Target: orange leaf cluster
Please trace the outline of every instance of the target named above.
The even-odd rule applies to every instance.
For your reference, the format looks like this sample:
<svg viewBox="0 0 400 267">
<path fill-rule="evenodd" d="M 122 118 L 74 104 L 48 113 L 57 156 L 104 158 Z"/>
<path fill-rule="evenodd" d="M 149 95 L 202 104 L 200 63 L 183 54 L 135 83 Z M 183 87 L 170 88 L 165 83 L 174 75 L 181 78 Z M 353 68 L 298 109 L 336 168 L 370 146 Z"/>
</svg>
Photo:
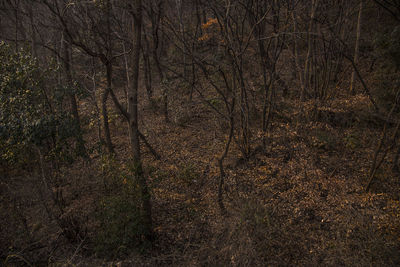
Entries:
<svg viewBox="0 0 400 267">
<path fill-rule="evenodd" d="M 206 29 L 213 25 L 214 24 L 216 24 L 218 20 L 215 18 L 210 18 L 206 23 L 202 24 L 202 29 Z"/>
</svg>

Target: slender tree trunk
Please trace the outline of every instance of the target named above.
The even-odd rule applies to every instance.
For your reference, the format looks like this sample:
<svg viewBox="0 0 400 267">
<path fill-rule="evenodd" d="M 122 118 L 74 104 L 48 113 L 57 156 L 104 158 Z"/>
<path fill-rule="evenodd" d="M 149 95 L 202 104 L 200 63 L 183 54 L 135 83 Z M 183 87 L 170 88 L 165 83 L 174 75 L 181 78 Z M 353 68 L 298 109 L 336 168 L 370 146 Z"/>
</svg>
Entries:
<svg viewBox="0 0 400 267">
<path fill-rule="evenodd" d="M 93 74 L 92 78 L 93 90 L 93 103 L 95 107 L 97 114 L 97 119 L 98 137 L 100 144 L 103 144 L 104 142 L 101 131 L 101 125 L 100 110 L 97 103 L 96 90 L 97 92 L 96 77 L 96 69 L 95 58 L 92 58 L 91 61 Z"/>
<path fill-rule="evenodd" d="M 359 53 L 359 46 L 361 30 L 361 24 L 363 5 L 363 0 L 360 0 L 360 3 L 358 16 L 357 27 L 356 40 L 354 54 L 354 58 L 353 60 L 356 65 L 358 63 Z M 352 73 L 350 84 L 350 93 L 353 94 L 355 93 L 354 82 L 356 74 L 354 70 Z"/>
<path fill-rule="evenodd" d="M 34 58 L 37 58 L 38 54 L 37 55 L 36 37 L 36 33 L 34 24 L 33 7 L 33 3 L 30 5 L 28 5 L 28 10 L 30 22 L 31 34 L 31 53 Z"/>
<path fill-rule="evenodd" d="M 176 0 L 176 7 L 178 11 L 179 24 L 180 32 L 183 44 L 185 41 L 183 17 L 183 5 L 182 0 Z M 186 46 L 184 45 L 182 46 L 183 52 L 183 76 L 185 80 L 187 76 L 186 59 Z"/>
<path fill-rule="evenodd" d="M 124 62 L 126 78 L 126 86 L 124 91 L 125 93 L 125 97 L 127 100 L 127 91 L 129 90 L 130 86 L 130 76 L 129 72 L 128 59 L 127 57 L 125 44 L 123 43 Z"/>
<path fill-rule="evenodd" d="M 112 144 L 110 129 L 109 124 L 109 120 L 107 106 L 107 101 L 112 89 L 112 62 L 110 59 L 112 56 L 112 43 L 110 39 L 111 34 L 110 15 L 111 9 L 110 2 L 111 1 L 107 0 L 106 5 L 107 3 L 107 10 L 106 14 L 107 22 L 107 34 L 106 39 L 107 51 L 107 55 L 104 55 L 100 58 L 102 62 L 106 69 L 106 74 L 107 84 L 102 96 L 102 107 L 103 123 L 106 145 L 107 149 L 110 154 L 115 154 L 113 143 Z"/>
<path fill-rule="evenodd" d="M 135 12 L 134 11 L 133 28 L 133 35 L 134 33 L 133 42 L 132 61 L 133 65 L 132 76 L 132 82 L 130 90 L 128 92 L 128 112 L 130 115 L 130 122 L 129 120 L 130 128 L 130 137 L 131 145 L 133 153 L 134 162 L 139 165 L 141 162 L 141 157 L 139 141 L 138 128 L 138 89 L 139 67 L 140 52 L 141 40 L 141 22 L 142 24 L 141 11 L 141 0 L 133 0 Z"/>
<path fill-rule="evenodd" d="M 112 143 L 109 125 L 109 120 L 107 107 L 107 103 L 108 97 L 110 93 L 109 87 L 107 86 L 102 95 L 101 104 L 103 105 L 101 105 L 103 120 L 103 124 L 105 139 L 107 149 L 110 154 L 113 154 L 114 152 L 113 144 Z"/>
<path fill-rule="evenodd" d="M 14 12 L 15 20 L 15 51 L 18 52 L 18 34 L 19 18 L 19 6 L 20 0 L 16 0 L 15 3 L 15 8 Z"/>
<path fill-rule="evenodd" d="M 301 70 L 298 52 L 297 34 L 297 20 L 295 11 L 294 9 L 292 13 L 293 25 L 293 29 L 294 33 L 293 38 L 293 42 L 294 48 L 293 46 L 294 54 L 294 58 L 298 76 L 301 90 L 301 94 L 302 94 L 301 98 L 304 98 L 304 94 L 303 90 L 304 90 L 303 78 L 303 74 Z"/>
<path fill-rule="evenodd" d="M 304 81 L 301 92 L 301 101 L 304 101 L 307 91 L 308 91 L 311 84 L 311 79 L 312 61 L 313 55 L 312 55 L 314 47 L 313 45 L 314 41 L 313 31 L 314 29 L 314 19 L 316 10 L 319 3 L 319 0 L 312 0 L 311 12 L 310 19 L 309 27 L 307 33 L 307 41 L 308 47 L 307 54 L 305 62 L 304 71 L 304 77 L 303 81 Z"/>
<path fill-rule="evenodd" d="M 230 127 L 230 132 L 226 143 L 225 146 L 224 152 L 222 154 L 218 159 L 218 165 L 220 172 L 220 179 L 218 185 L 218 195 L 217 202 L 219 206 L 221 214 L 224 215 L 227 213 L 226 208 L 223 202 L 223 189 L 224 181 L 226 174 L 224 170 L 223 163 L 225 159 L 228 154 L 231 142 L 233 138 L 234 132 L 234 118 L 233 116 L 235 104 L 235 99 L 233 99 L 232 102 L 230 113 L 230 119 L 229 123 Z"/>
<path fill-rule="evenodd" d="M 164 75 L 162 70 L 161 65 L 158 58 L 156 50 L 153 50 L 153 56 L 157 70 L 158 71 L 161 88 L 163 106 L 162 110 L 164 117 L 165 122 L 169 122 L 168 107 L 168 87 L 164 78 Z"/>
<path fill-rule="evenodd" d="M 166 84 L 165 85 L 164 74 L 161 65 L 160 58 L 158 52 L 163 50 L 162 43 L 163 37 L 159 38 L 159 29 L 161 22 L 161 18 L 163 10 L 163 2 L 162 0 L 158 2 L 157 9 L 158 14 L 152 11 L 151 15 L 154 16 L 151 21 L 152 21 L 152 36 L 153 40 L 152 53 L 153 60 L 159 77 L 159 82 L 161 86 L 162 102 L 162 106 L 163 104 L 162 110 L 164 117 L 165 122 L 169 122 L 168 105 L 168 88 Z"/>
<path fill-rule="evenodd" d="M 161 66 L 157 53 L 156 49 L 153 48 L 153 57 L 156 67 L 159 77 L 159 79 L 161 87 L 163 109 L 162 109 L 164 117 L 165 122 L 169 122 L 168 107 L 168 92 L 167 85 L 164 83 L 166 82 L 164 79 L 164 74 L 162 70 Z"/>
<path fill-rule="evenodd" d="M 149 50 L 149 44 L 145 33 L 144 32 L 143 37 L 144 44 L 142 44 L 143 65 L 144 67 L 144 78 L 146 90 L 149 102 L 152 98 L 153 97 L 152 80 L 151 66 L 150 61 Z"/>
<path fill-rule="evenodd" d="M 262 114 L 262 124 L 261 128 L 262 132 L 262 146 L 264 151 L 266 151 L 266 131 L 267 127 L 266 122 L 266 118 L 268 102 L 268 97 L 271 83 L 272 79 L 267 77 L 267 61 L 269 61 L 269 57 L 268 53 L 265 48 L 264 41 L 261 37 L 264 35 L 265 29 L 264 25 L 257 25 L 256 36 L 258 47 L 259 61 L 262 72 L 263 82 L 264 94 Z M 257 19 L 251 16 L 250 17 L 250 21 L 252 25 L 256 25 Z M 267 47 L 269 48 L 270 46 L 268 43 Z M 271 43 L 271 40 L 268 41 Z"/>
<path fill-rule="evenodd" d="M 63 53 L 64 51 L 63 59 L 64 69 L 66 78 L 66 82 L 68 86 L 68 91 L 69 89 L 68 95 L 70 103 L 70 107 L 72 115 L 74 119 L 75 126 L 77 131 L 77 137 L 76 135 L 77 141 L 76 148 L 80 154 L 81 153 L 85 154 L 86 150 L 84 144 L 84 142 L 81 129 L 80 120 L 78 109 L 78 105 L 76 99 L 75 93 L 73 91 L 73 82 L 70 58 L 71 60 L 71 51 L 69 43 L 65 38 L 61 38 L 64 40 L 63 44 Z M 64 32 L 62 36 L 65 36 Z"/>
<path fill-rule="evenodd" d="M 133 26 L 133 42 L 132 61 L 133 65 L 132 78 L 132 85 L 131 90 L 128 91 L 128 113 L 130 114 L 129 127 L 130 141 L 133 154 L 133 162 L 136 169 L 136 176 L 141 192 L 142 203 L 145 232 L 145 238 L 148 240 L 152 240 L 153 236 L 152 229 L 152 218 L 150 196 L 149 189 L 142 168 L 141 156 L 139 139 L 138 118 L 138 89 L 139 65 L 141 42 L 142 12 L 142 0 L 133 0 L 134 7 Z"/>
<path fill-rule="evenodd" d="M 195 2 L 195 8 L 194 12 L 196 13 L 196 24 L 195 37 L 192 42 L 192 48 L 191 52 L 192 56 L 195 52 L 196 48 L 196 41 L 199 36 L 202 36 L 201 18 L 200 16 L 199 5 L 199 1 L 197 0 Z M 194 89 L 195 89 L 196 77 L 196 70 L 195 61 L 193 57 L 191 60 L 191 86 L 189 94 L 189 103 L 192 102 Z"/>
</svg>

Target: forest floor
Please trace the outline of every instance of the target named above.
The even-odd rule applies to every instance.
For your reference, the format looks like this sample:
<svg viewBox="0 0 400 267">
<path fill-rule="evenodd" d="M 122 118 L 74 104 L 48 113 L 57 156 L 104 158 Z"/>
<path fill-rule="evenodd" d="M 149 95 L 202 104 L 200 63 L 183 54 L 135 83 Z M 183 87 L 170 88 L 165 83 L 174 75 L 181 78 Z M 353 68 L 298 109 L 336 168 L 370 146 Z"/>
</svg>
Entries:
<svg viewBox="0 0 400 267">
<path fill-rule="evenodd" d="M 281 101 L 277 104 L 268 136 L 267 151 L 263 152 L 258 146 L 261 142 L 260 126 L 252 125 L 252 147 L 255 151 L 247 162 L 243 160 L 236 144 L 232 145 L 225 163 L 226 173 L 223 198 L 228 214 L 222 217 L 217 204 L 218 172 L 216 158 L 222 153 L 227 136 L 227 127 L 195 97 L 192 104 L 170 102 L 170 123 L 165 123 L 160 113 L 154 112 L 146 101 L 141 108 L 140 128 L 151 144 L 161 156 L 161 160 L 155 160 L 143 145 L 144 165 L 152 195 L 153 225 L 156 237 L 153 247 L 141 253 L 136 251 L 106 259 L 89 252 L 97 225 L 93 215 L 106 186 L 103 177 L 105 172 L 104 161 L 100 154 L 93 153 L 90 161 L 79 161 L 64 170 L 63 194 L 67 204 L 64 213 L 85 222 L 88 234 L 77 244 L 68 243 L 46 213 L 40 192 L 35 185 L 37 179 L 14 179 L 0 188 L 2 193 L 2 211 L 14 215 L 7 218 L 2 216 L 1 244 L 22 248 L 22 228 L 29 229 L 30 234 L 24 240 L 31 238 L 30 247 L 25 246 L 24 251 L 8 248 L 12 253 L 1 253 L 12 266 L 39 260 L 70 266 L 226 266 L 337 265 L 356 266 L 400 266 L 400 185 L 399 174 L 391 170 L 389 162 L 385 161 L 379 170 L 369 192 L 364 190 L 372 160 L 382 129 L 382 123 L 369 119 L 368 98 L 362 95 L 340 98 L 320 106 L 316 113 L 312 102 L 300 104 L 294 100 Z M 116 159 L 111 168 L 127 169 L 127 163 L 131 154 L 126 124 L 115 116 L 111 126 L 116 153 Z M 89 148 L 97 142 L 97 134 L 88 134 L 87 139 Z"/>
</svg>

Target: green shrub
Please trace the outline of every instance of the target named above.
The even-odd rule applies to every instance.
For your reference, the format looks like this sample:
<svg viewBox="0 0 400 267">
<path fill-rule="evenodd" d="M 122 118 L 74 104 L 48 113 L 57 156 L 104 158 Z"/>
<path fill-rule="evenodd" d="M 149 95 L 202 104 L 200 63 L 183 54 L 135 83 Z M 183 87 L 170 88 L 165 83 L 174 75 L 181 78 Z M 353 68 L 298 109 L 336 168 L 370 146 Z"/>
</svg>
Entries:
<svg viewBox="0 0 400 267">
<path fill-rule="evenodd" d="M 96 218 L 98 225 L 95 236 L 95 252 L 100 256 L 110 258 L 115 258 L 123 256 L 133 250 L 144 251 L 148 245 L 144 237 L 146 229 L 144 228 L 143 216 L 141 208 L 141 194 L 137 183 L 134 178 L 134 171 L 121 164 L 113 157 L 106 156 L 102 156 L 101 169 L 103 176 L 105 189 L 104 196 L 99 200 L 96 214 Z"/>
<path fill-rule="evenodd" d="M 114 258 L 122 256 L 135 249 L 144 250 L 146 245 L 143 238 L 144 232 L 142 217 L 139 203 L 137 198 L 137 194 L 133 193 L 123 192 L 124 193 L 104 197 L 99 203 L 99 207 L 97 217 L 100 225 L 96 232 L 95 252 L 100 256 L 110 258 Z"/>
<path fill-rule="evenodd" d="M 41 68 L 36 60 L 22 50 L 16 54 L 5 42 L 0 42 L 0 159 L 10 164 L 26 161 L 26 156 L 39 149 L 48 157 L 69 161 L 76 151 L 72 150 L 68 140 L 78 135 L 79 128 L 70 113 L 65 111 L 65 97 L 74 89 L 63 86 L 57 86 L 51 78 L 55 76 L 57 70 L 53 68 Z"/>
</svg>

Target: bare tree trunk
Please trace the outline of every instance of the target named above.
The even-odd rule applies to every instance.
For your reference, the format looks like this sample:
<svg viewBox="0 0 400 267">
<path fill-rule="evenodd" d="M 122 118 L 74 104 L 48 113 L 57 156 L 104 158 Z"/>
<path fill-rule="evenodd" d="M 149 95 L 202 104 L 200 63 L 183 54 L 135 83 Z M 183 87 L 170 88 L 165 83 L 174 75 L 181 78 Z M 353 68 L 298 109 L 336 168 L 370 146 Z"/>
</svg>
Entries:
<svg viewBox="0 0 400 267">
<path fill-rule="evenodd" d="M 36 34 L 34 22 L 33 11 L 33 3 L 29 5 L 28 6 L 28 12 L 30 21 L 31 35 L 31 53 L 34 58 L 37 58 L 38 54 L 37 53 L 36 38 Z"/>
<path fill-rule="evenodd" d="M 66 81 L 69 88 L 68 96 L 70 101 L 70 107 L 72 115 L 74 119 L 76 129 L 78 133 L 76 137 L 77 139 L 76 149 L 81 153 L 85 154 L 86 150 L 84 144 L 84 142 L 81 130 L 79 113 L 78 110 L 78 106 L 75 94 L 72 90 L 73 90 L 73 81 L 71 67 L 71 54 L 69 42 L 62 36 L 63 44 L 63 53 L 64 51 L 63 59 L 64 69 L 66 77 Z M 65 36 L 64 32 L 62 35 Z"/>
<path fill-rule="evenodd" d="M 360 0 L 360 4 L 359 9 L 357 26 L 356 41 L 355 45 L 354 58 L 353 60 L 356 65 L 358 63 L 359 53 L 359 45 L 361 30 L 361 24 L 363 5 L 363 0 Z M 353 70 L 350 83 L 350 93 L 353 94 L 355 93 L 354 82 L 356 73 Z"/>
<path fill-rule="evenodd" d="M 292 13 L 293 25 L 293 29 L 294 33 L 293 38 L 294 48 L 293 46 L 294 54 L 294 58 L 297 71 L 299 79 L 300 84 L 300 88 L 303 90 L 301 92 L 302 96 L 301 96 L 303 99 L 304 95 L 303 97 L 304 91 L 303 93 L 304 88 L 303 79 L 303 74 L 301 70 L 298 52 L 297 35 L 297 20 L 295 11 L 294 9 Z"/>
<path fill-rule="evenodd" d="M 144 45 L 142 45 L 142 49 L 144 72 L 144 78 L 146 90 L 149 102 L 152 98 L 153 97 L 152 80 L 151 66 L 150 61 L 149 50 L 149 44 L 145 33 L 144 32 L 143 37 Z"/>
<path fill-rule="evenodd" d="M 163 113 L 165 122 L 169 122 L 168 107 L 168 91 L 165 79 L 164 78 L 164 74 L 162 70 L 160 62 L 157 53 L 157 51 L 154 47 L 153 49 L 153 58 L 159 75 L 159 79 L 161 86 L 163 110 L 162 109 Z"/>
<path fill-rule="evenodd" d="M 14 13 L 15 17 L 15 51 L 18 52 L 18 34 L 19 18 L 19 6 L 20 0 L 16 0 L 15 3 L 15 11 L 14 9 L 15 15 Z"/>
<path fill-rule="evenodd" d="M 201 20 L 200 12 L 199 7 L 199 1 L 197 0 L 195 2 L 195 8 L 194 12 L 196 13 L 196 24 L 195 37 L 192 42 L 191 54 L 195 53 L 196 48 L 196 44 L 195 40 L 200 36 L 202 35 Z M 191 85 L 189 95 L 189 103 L 192 102 L 193 97 L 193 93 L 195 89 L 196 77 L 196 67 L 194 59 L 192 57 L 191 62 Z"/>
<path fill-rule="evenodd" d="M 182 15 L 183 10 L 183 6 L 182 0 L 176 0 L 176 7 L 178 11 L 179 23 L 180 32 L 183 44 L 185 41 L 184 28 L 183 17 L 183 13 Z M 184 45 L 182 46 L 183 52 L 183 76 L 185 80 L 187 76 L 186 59 L 186 46 Z"/>
<path fill-rule="evenodd" d="M 102 62 L 106 68 L 106 75 L 107 85 L 105 90 L 102 96 L 102 107 L 103 123 L 105 136 L 106 146 L 109 153 L 111 154 L 115 153 L 111 138 L 108 115 L 107 104 L 108 97 L 112 89 L 112 63 L 110 59 L 112 55 L 112 44 L 110 38 L 111 33 L 110 22 L 110 13 L 111 9 L 109 0 L 107 0 L 107 30 L 106 42 L 107 50 L 107 55 L 100 58 Z"/>
<path fill-rule="evenodd" d="M 130 76 L 129 71 L 128 60 L 126 50 L 125 44 L 123 43 L 124 62 L 125 68 L 126 79 L 126 84 L 124 92 L 125 92 L 125 97 L 127 100 L 127 91 L 129 90 L 130 86 Z"/>
<path fill-rule="evenodd" d="M 165 122 L 169 122 L 168 105 L 168 87 L 167 87 L 163 71 L 161 66 L 160 57 L 158 53 L 160 49 L 161 52 L 163 48 L 162 45 L 163 37 L 160 38 L 159 34 L 159 30 L 161 23 L 161 18 L 163 10 L 163 0 L 159 0 L 157 4 L 158 9 L 155 13 L 152 5 L 149 16 L 151 16 L 153 45 L 152 46 L 152 55 L 154 63 L 156 67 L 159 78 L 159 82 L 161 86 L 162 102 L 162 106 L 163 104 L 162 110 L 164 117 Z"/>
<path fill-rule="evenodd" d="M 134 67 L 132 73 L 132 85 L 131 90 L 128 91 L 128 113 L 130 114 L 129 127 L 130 140 L 133 154 L 133 162 L 136 169 L 136 177 L 140 187 L 145 231 L 145 238 L 148 240 L 152 240 L 153 236 L 152 229 L 152 217 L 150 197 L 150 192 L 142 168 L 141 156 L 139 139 L 138 118 L 138 90 L 139 64 L 141 43 L 142 13 L 142 0 L 133 0 L 134 7 L 133 16 L 133 32 L 134 36 L 133 41 L 133 45 L 132 62 Z"/>
<path fill-rule="evenodd" d="M 110 130 L 109 126 L 109 122 L 107 107 L 107 102 L 109 94 L 110 94 L 109 87 L 107 87 L 103 93 L 102 96 L 101 105 L 102 103 L 101 109 L 102 107 L 103 125 L 105 137 L 105 140 L 108 152 L 112 154 L 114 153 L 114 150 L 111 138 Z"/>
<path fill-rule="evenodd" d="M 225 147 L 223 154 L 218 158 L 218 164 L 220 172 L 220 178 L 218 186 L 218 195 L 217 202 L 219 206 L 222 215 L 226 215 L 227 211 L 225 206 L 223 202 L 223 189 L 224 181 L 226 174 L 224 170 L 223 163 L 229 151 L 230 144 L 233 138 L 234 132 L 234 111 L 235 101 L 233 98 L 230 113 L 230 131 Z"/>
<path fill-rule="evenodd" d="M 312 32 L 314 28 L 314 20 L 315 14 L 319 1 L 320 0 L 312 0 L 310 19 L 309 27 L 307 33 L 307 41 L 308 47 L 307 54 L 305 62 L 304 71 L 304 77 L 303 81 L 304 81 L 301 92 L 301 101 L 305 101 L 306 92 L 309 88 L 311 83 L 311 79 L 312 55 L 314 47 L 313 45 L 314 41 L 313 32 Z"/>
<path fill-rule="evenodd" d="M 92 77 L 93 89 L 93 103 L 95 107 L 97 114 L 97 119 L 98 137 L 100 144 L 103 144 L 104 142 L 101 131 L 101 125 L 100 110 L 97 103 L 96 90 L 97 92 L 96 77 L 96 70 L 95 59 L 93 58 L 91 59 L 93 75 Z"/>
</svg>

